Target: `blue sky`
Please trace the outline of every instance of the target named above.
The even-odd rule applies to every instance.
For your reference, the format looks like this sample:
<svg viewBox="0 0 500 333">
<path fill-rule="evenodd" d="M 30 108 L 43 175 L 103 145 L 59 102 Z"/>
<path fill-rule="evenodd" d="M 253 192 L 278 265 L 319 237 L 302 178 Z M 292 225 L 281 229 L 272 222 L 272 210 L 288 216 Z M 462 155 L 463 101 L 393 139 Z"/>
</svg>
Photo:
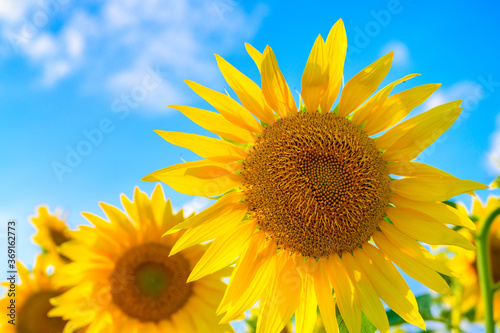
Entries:
<svg viewBox="0 0 500 333">
<path fill-rule="evenodd" d="M 37 1 L 3 0 L 0 5 L 0 157 L 0 217 L 3 226 L 9 218 L 17 218 L 19 226 L 19 258 L 30 264 L 37 249 L 29 240 L 34 230 L 27 220 L 37 205 L 46 204 L 52 209 L 59 207 L 65 211 L 71 226 L 84 223 L 81 210 L 101 214 L 97 204 L 101 200 L 118 206 L 120 192 L 130 196 L 136 184 L 149 193 L 155 184 L 141 182 L 141 178 L 154 170 L 196 157 L 191 153 L 167 143 L 154 133 L 155 129 L 183 131 L 202 134 L 208 133 L 165 105 L 180 104 L 202 107 L 209 107 L 182 82 L 186 78 L 222 91 L 228 87 L 217 69 L 214 53 L 219 54 L 253 79 L 260 83 L 259 73 L 243 47 L 246 41 L 262 51 L 268 43 L 273 49 L 291 89 L 300 90 L 300 78 L 311 47 L 318 33 L 325 37 L 333 24 L 340 18 L 344 19 L 349 45 L 345 69 L 346 80 L 385 53 L 395 50 L 393 67 L 383 84 L 412 73 L 423 75 L 401 85 L 403 90 L 419 84 L 442 82 L 442 86 L 416 113 L 450 100 L 464 99 L 464 111 L 455 125 L 417 159 L 443 169 L 457 176 L 489 184 L 499 172 L 494 159 L 500 160 L 500 68 L 497 61 L 500 48 L 499 4 L 493 0 L 472 4 L 467 1 L 419 1 L 401 0 L 354 2 L 326 1 L 269 1 L 253 2 L 240 0 L 126 1 L 94 1 L 50 0 L 43 5 Z M 208 201 L 179 194 L 165 186 L 165 191 L 177 208 L 202 209 Z M 483 198 L 493 192 L 486 190 L 478 193 Z M 469 203 L 468 197 L 459 198 Z"/>
</svg>

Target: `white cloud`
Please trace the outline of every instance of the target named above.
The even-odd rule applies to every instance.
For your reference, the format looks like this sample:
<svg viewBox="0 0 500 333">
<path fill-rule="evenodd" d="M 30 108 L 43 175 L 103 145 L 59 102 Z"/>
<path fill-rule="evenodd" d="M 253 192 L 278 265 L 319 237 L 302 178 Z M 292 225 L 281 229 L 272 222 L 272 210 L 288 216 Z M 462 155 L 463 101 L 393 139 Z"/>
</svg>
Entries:
<svg viewBox="0 0 500 333">
<path fill-rule="evenodd" d="M 58 53 L 58 44 L 54 37 L 48 34 L 44 33 L 38 36 L 30 43 L 30 47 L 25 50 L 27 56 L 36 61 L 40 60 L 44 60 L 52 58 Z"/>
<path fill-rule="evenodd" d="M 490 146 L 488 151 L 486 154 L 486 168 L 490 175 L 496 175 L 500 174 L 500 113 L 496 118 L 496 128 L 490 137 Z"/>
<path fill-rule="evenodd" d="M 0 8 L 0 13 L 16 12 L 15 19 L 6 19 L 0 14 L 0 31 L 3 37 L 12 43 L 13 47 L 41 69 L 41 83 L 52 86 L 72 73 L 82 74 L 88 86 L 100 93 L 104 88 L 115 97 L 132 89 L 147 74 L 143 69 L 148 66 L 160 66 L 166 74 L 158 88 L 151 92 L 141 107 L 163 110 L 169 95 L 175 97 L 176 103 L 183 98 L 178 86 L 181 79 L 199 79 L 216 83 L 220 78 L 212 52 L 229 53 L 235 46 L 243 47 L 243 43 L 254 35 L 268 9 L 263 5 L 256 5 L 250 13 L 235 0 L 183 0 L 171 1 L 149 0 L 109 0 L 103 3 L 97 2 L 91 9 L 81 3 L 67 0 L 51 0 L 58 5 L 44 11 L 38 2 L 31 1 L 26 9 L 18 9 L 17 0 L 1 0 L 7 4 Z M 44 12 L 48 20 L 44 24 L 34 21 L 35 13 Z M 56 30 L 51 24 L 58 21 L 64 22 Z M 52 73 L 48 68 L 57 70 Z"/>
<path fill-rule="evenodd" d="M 184 213 L 184 216 L 187 217 L 193 213 L 195 212 L 198 213 L 204 209 L 209 206 L 212 201 L 208 199 L 201 197 L 197 197 L 193 199 L 184 204 L 182 208 Z M 178 211 L 179 210 L 174 207 L 174 211 Z"/>
<path fill-rule="evenodd" d="M 435 92 L 424 104 L 424 110 L 427 110 L 439 105 L 456 100 L 462 100 L 462 104 L 463 110 L 459 119 L 466 119 L 473 110 L 477 108 L 479 103 L 488 96 L 485 91 L 483 85 L 477 82 L 465 80 L 458 82 L 447 88 L 442 88 Z M 498 175 L 500 172 L 500 113 L 496 119 L 496 128 L 490 137 L 490 143 L 489 148 L 485 155 L 484 164 L 487 172 L 491 175 Z"/>
<path fill-rule="evenodd" d="M 63 37 L 65 41 L 66 49 L 68 55 L 73 58 L 79 58 L 84 50 L 84 44 L 85 42 L 83 38 L 82 34 L 75 29 L 67 29 L 64 33 Z"/>
<path fill-rule="evenodd" d="M 6 0 L 0 2 L 0 20 L 4 20 L 8 22 L 16 22 L 20 20 L 24 16 L 28 6 L 28 1 L 21 0 L 11 1 L 4 1 Z"/>
<path fill-rule="evenodd" d="M 392 51 L 394 51 L 393 65 L 402 67 L 407 65 L 408 64 L 410 59 L 409 54 L 409 50 L 406 44 L 403 43 L 399 41 L 393 41 L 383 46 L 381 53 L 381 56 L 386 54 Z"/>
<path fill-rule="evenodd" d="M 474 109 L 484 96 L 484 89 L 479 83 L 465 80 L 458 82 L 447 88 L 442 87 L 431 96 L 424 104 L 424 110 L 427 110 L 436 106 L 456 100 L 462 100 L 462 106 L 465 110 L 461 113 L 467 113 Z"/>
<path fill-rule="evenodd" d="M 63 60 L 57 60 L 55 61 L 48 62 L 44 64 L 42 83 L 47 86 L 51 86 L 53 85 L 62 78 L 66 76 L 70 72 L 71 68 L 69 63 Z"/>
</svg>

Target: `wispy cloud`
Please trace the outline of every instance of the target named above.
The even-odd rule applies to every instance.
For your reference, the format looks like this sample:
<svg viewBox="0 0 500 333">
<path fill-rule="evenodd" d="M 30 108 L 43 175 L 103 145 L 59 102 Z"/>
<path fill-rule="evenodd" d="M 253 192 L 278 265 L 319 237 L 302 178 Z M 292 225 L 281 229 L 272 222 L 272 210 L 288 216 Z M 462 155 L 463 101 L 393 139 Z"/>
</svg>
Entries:
<svg viewBox="0 0 500 333">
<path fill-rule="evenodd" d="M 464 109 L 463 113 L 467 113 L 474 109 L 480 101 L 484 98 L 485 94 L 482 85 L 474 81 L 463 80 L 454 84 L 448 88 L 442 87 L 429 98 L 424 105 L 424 110 L 426 110 L 445 103 L 456 100 L 462 100 L 462 106 Z"/>
<path fill-rule="evenodd" d="M 490 175 L 496 175 L 500 174 L 500 113 L 496 118 L 496 126 L 495 130 L 490 137 L 490 143 L 489 148 L 486 154 L 486 158 L 485 165 L 486 163 L 486 168 Z"/>
<path fill-rule="evenodd" d="M 56 85 L 70 75 L 81 75 L 87 86 L 99 92 L 104 89 L 115 96 L 140 83 L 147 67 L 160 67 L 164 75 L 161 86 L 150 93 L 143 105 L 164 110 L 165 94 L 169 94 L 169 104 L 182 102 L 182 94 L 175 88 L 181 79 L 187 78 L 209 80 L 214 80 L 219 77 L 215 65 L 212 49 L 222 53 L 229 53 L 236 46 L 241 46 L 242 42 L 253 37 L 267 11 L 264 5 L 258 4 L 249 12 L 238 2 L 231 0 L 214 0 L 210 1 L 196 0 L 170 1 L 148 0 L 109 0 L 103 3 L 83 4 L 69 0 L 52 0 L 48 9 L 36 1 L 3 0 L 0 6 L 0 28 L 4 43 L 1 47 L 1 55 L 6 56 L 21 55 L 40 68 L 39 83 L 48 86 Z"/>
<path fill-rule="evenodd" d="M 407 45 L 399 41 L 391 41 L 383 46 L 381 52 L 381 56 L 386 54 L 394 50 L 393 66 L 399 66 L 403 67 L 409 64 L 410 58 L 410 54 Z"/>
<path fill-rule="evenodd" d="M 211 200 L 201 197 L 197 197 L 193 199 L 184 204 L 181 209 L 183 209 L 184 215 L 186 217 L 187 217 L 193 213 L 198 213 L 210 205 L 212 202 Z M 179 209 L 180 208 L 174 207 L 174 211 L 178 211 Z"/>
<path fill-rule="evenodd" d="M 487 77 L 479 76 L 476 81 L 471 81 L 467 80 L 458 82 L 447 88 L 441 88 L 430 97 L 424 105 L 424 110 L 429 109 L 441 104 L 455 100 L 462 100 L 462 104 L 463 110 L 461 115 L 457 122 L 467 119 L 471 113 L 477 108 L 480 102 L 490 97 L 495 88 L 499 84 L 490 76 Z M 487 172 L 491 175 L 498 175 L 500 172 L 500 113 L 496 119 L 496 130 L 491 134 L 490 139 L 489 147 L 484 156 L 484 166 Z"/>
</svg>

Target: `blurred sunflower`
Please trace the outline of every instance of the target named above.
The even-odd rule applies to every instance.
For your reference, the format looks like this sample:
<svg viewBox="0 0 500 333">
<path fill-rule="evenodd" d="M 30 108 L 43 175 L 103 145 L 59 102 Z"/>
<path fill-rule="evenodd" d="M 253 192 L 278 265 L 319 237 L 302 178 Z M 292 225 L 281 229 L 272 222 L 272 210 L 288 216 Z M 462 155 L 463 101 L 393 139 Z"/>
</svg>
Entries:
<svg viewBox="0 0 500 333">
<path fill-rule="evenodd" d="M 453 265 L 458 274 L 460 283 L 463 289 L 460 294 L 460 308 L 462 313 L 466 313 L 473 309 L 475 310 L 475 320 L 480 322 L 484 317 L 484 303 L 482 299 L 479 283 L 477 267 L 477 252 L 465 251 L 459 248 L 451 247 L 452 251 L 456 253 L 453 259 Z M 500 217 L 496 217 L 490 230 L 490 252 L 491 266 L 494 284 L 500 282 Z M 485 205 L 477 198 L 473 198 L 471 214 L 476 223 L 478 228 L 496 208 L 500 207 L 500 198 L 491 196 L 487 200 Z M 494 296 L 494 319 L 500 324 L 500 290 L 497 290 Z M 475 232 L 468 229 L 462 229 L 458 231 L 474 244 Z M 458 208 L 467 214 L 465 206 L 459 204 Z"/>
<path fill-rule="evenodd" d="M 82 226 L 72 234 L 76 240 L 63 245 L 61 252 L 73 261 L 65 266 L 58 277 L 57 283 L 74 287 L 52 301 L 55 307 L 50 313 L 51 316 L 61 316 L 68 321 L 64 333 L 87 325 L 90 332 L 228 332 L 233 330 L 229 325 L 219 325 L 215 312 L 226 286 L 221 277 L 230 275 L 230 268 L 191 283 L 185 282 L 195 263 L 203 255 L 205 246 L 199 245 L 169 258 L 168 254 L 172 247 L 182 233 L 176 233 L 165 237 L 161 235 L 184 219 L 182 211 L 173 215 L 170 200 L 166 201 L 161 186 L 157 186 L 150 198 L 136 187 L 133 202 L 124 195 L 120 198 L 125 211 L 105 203 L 99 203 L 110 222 L 90 213 L 82 214 L 94 226 Z"/>
<path fill-rule="evenodd" d="M 47 333 L 58 333 L 62 332 L 66 322 L 60 318 L 54 318 L 48 317 L 48 313 L 53 307 L 48 300 L 59 295 L 66 290 L 55 286 L 53 275 L 47 272 L 50 266 L 55 272 L 60 268 L 58 265 L 59 261 L 53 262 L 49 257 L 42 255 L 38 255 L 34 268 L 31 272 L 20 262 L 17 263 L 17 270 L 20 282 L 16 287 L 15 294 L 16 318 L 14 326 L 6 322 L 12 318 L 3 319 L 0 323 L 0 331 L 4 333 L 38 333 L 42 332 Z M 12 297 L 7 294 L 0 301 L 0 307 L 5 310 L 10 306 Z M 3 282 L 2 286 L 9 288 L 11 282 Z"/>
<path fill-rule="evenodd" d="M 66 258 L 59 253 L 59 247 L 64 243 L 71 239 L 70 232 L 59 211 L 57 211 L 51 214 L 46 206 L 40 206 L 37 210 L 37 215 L 29 217 L 37 230 L 37 231 L 33 238 L 34 242 L 40 246 L 45 254 L 51 258 L 48 260 L 57 261 L 61 261 L 61 264 L 68 262 L 68 258 Z"/>
<path fill-rule="evenodd" d="M 454 273 L 434 257 L 419 243 L 455 245 L 472 250 L 474 245 L 446 225 L 474 226 L 467 216 L 440 202 L 456 195 L 488 187 L 473 181 L 460 179 L 431 166 L 411 161 L 451 126 L 461 112 L 460 101 L 446 103 L 396 125 L 438 88 L 439 84 L 421 85 L 389 96 L 394 87 L 417 75 L 408 75 L 375 92 L 391 67 L 393 52 L 383 56 L 350 79 L 342 89 L 338 105 L 332 110 L 341 86 L 347 43 L 343 22 L 334 24 L 325 42 L 320 35 L 314 43 L 302 77 L 301 104 L 298 109 L 270 46 L 261 53 L 247 43 L 247 50 L 260 70 L 262 88 L 217 55 L 220 70 L 242 105 L 227 95 L 187 80 L 188 85 L 220 113 L 179 105 L 171 106 L 222 139 L 178 132 L 156 131 L 168 142 L 190 149 L 205 160 L 183 163 L 159 170 L 145 177 L 145 181 L 162 181 L 181 193 L 210 197 L 220 196 L 212 206 L 171 230 L 188 229 L 171 250 L 172 255 L 197 243 L 215 239 L 194 268 L 187 281 L 195 281 L 238 261 L 217 313 L 225 313 L 222 323 L 228 322 L 260 300 L 258 332 L 280 332 L 295 312 L 295 332 L 312 332 L 318 304 L 326 332 L 337 332 L 335 301 L 350 332 L 360 332 L 362 313 L 382 332 L 389 332 L 389 324 L 380 298 L 406 321 L 422 328 L 426 326 L 419 313 L 415 298 L 393 263 L 420 282 L 441 293 L 449 292 L 449 287 L 437 272 L 450 275 Z M 386 131 L 377 138 L 371 136 Z"/>
</svg>

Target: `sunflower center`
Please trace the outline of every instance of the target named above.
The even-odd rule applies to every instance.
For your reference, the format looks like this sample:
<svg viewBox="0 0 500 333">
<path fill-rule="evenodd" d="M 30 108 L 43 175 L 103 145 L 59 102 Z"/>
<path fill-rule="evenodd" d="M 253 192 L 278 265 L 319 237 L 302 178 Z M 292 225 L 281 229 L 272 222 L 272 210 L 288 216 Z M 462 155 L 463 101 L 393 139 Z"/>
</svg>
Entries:
<svg viewBox="0 0 500 333">
<path fill-rule="evenodd" d="M 49 230 L 50 236 L 53 242 L 58 246 L 70 240 L 70 238 L 65 235 L 62 231 L 54 229 L 55 228 L 49 228 Z"/>
<path fill-rule="evenodd" d="M 162 244 L 150 243 L 132 248 L 125 252 L 117 262 L 113 273 L 110 278 L 111 290 L 113 302 L 126 314 L 142 321 L 158 321 L 167 319 L 184 305 L 192 293 L 192 284 L 186 282 L 190 272 L 189 262 L 179 253 L 169 258 L 170 247 Z"/>
<path fill-rule="evenodd" d="M 305 256 L 319 257 L 352 250 L 370 238 L 385 215 L 385 210 L 389 203 L 390 179 L 381 153 L 376 147 L 373 140 L 363 131 L 348 120 L 333 113 L 322 114 L 313 112 L 299 114 L 278 120 L 275 124 L 265 129 L 245 161 L 243 170 L 245 201 L 258 225 L 283 248 L 298 252 Z"/>
<path fill-rule="evenodd" d="M 48 317 L 47 314 L 53 307 L 48 300 L 61 294 L 55 291 L 42 291 L 33 294 L 26 299 L 22 307 L 19 309 L 17 327 L 17 332 L 22 333 L 37 333 L 41 332 L 54 333 L 62 332 L 67 322 L 58 317 Z"/>
<path fill-rule="evenodd" d="M 135 279 L 138 287 L 143 294 L 148 295 L 152 297 L 157 297 L 163 293 L 169 286 L 170 278 L 172 274 L 164 265 L 153 263 L 147 263 L 137 268 L 136 273 Z"/>
</svg>

